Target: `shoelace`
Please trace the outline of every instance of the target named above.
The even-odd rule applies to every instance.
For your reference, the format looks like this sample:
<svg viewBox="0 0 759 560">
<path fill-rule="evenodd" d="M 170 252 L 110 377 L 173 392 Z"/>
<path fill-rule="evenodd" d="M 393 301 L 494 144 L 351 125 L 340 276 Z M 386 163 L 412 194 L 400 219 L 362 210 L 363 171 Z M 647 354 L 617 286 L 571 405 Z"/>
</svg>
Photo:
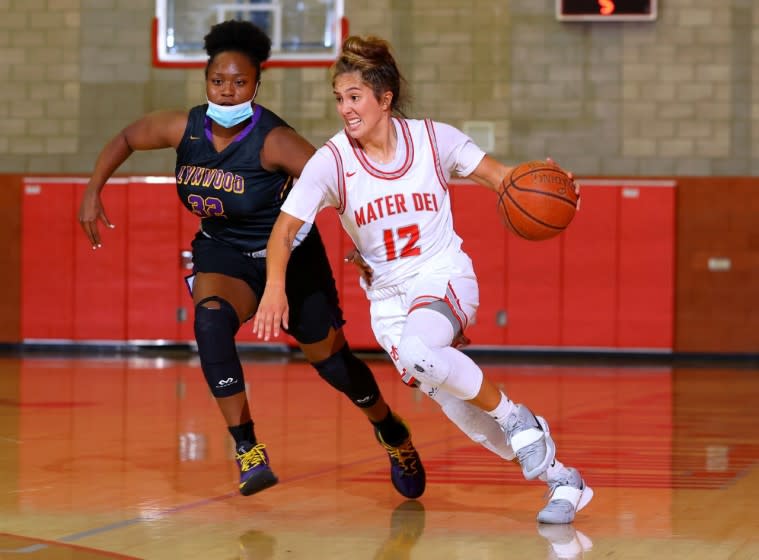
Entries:
<svg viewBox="0 0 759 560">
<path fill-rule="evenodd" d="M 541 448 L 542 440 L 539 441 L 524 447 L 516 452 L 517 458 L 521 464 L 522 463 L 540 450 L 542 454 Z"/>
<path fill-rule="evenodd" d="M 512 436 L 517 433 L 521 432 L 528 428 L 526 422 L 519 416 L 515 413 L 511 413 L 513 414 L 507 418 L 505 429 L 510 442 Z"/>
<path fill-rule="evenodd" d="M 383 444 L 390 456 L 396 460 L 403 469 L 405 475 L 413 475 L 417 474 L 418 466 L 418 455 L 415 449 L 409 440 L 406 443 L 399 447 L 393 447 L 387 444 Z"/>
<path fill-rule="evenodd" d="M 526 420 L 515 413 L 511 418 L 508 419 L 506 429 L 509 436 L 509 443 L 513 434 L 521 432 L 528 429 L 541 429 L 539 423 L 536 418 L 536 426 Z M 520 463 L 529 458 L 541 449 L 541 440 L 524 447 L 515 452 Z"/>
<path fill-rule="evenodd" d="M 244 472 L 249 470 L 263 463 L 264 465 L 266 462 L 266 457 L 263 451 L 265 444 L 259 443 L 246 452 L 236 455 L 237 460 L 240 461 L 241 469 Z"/>
</svg>

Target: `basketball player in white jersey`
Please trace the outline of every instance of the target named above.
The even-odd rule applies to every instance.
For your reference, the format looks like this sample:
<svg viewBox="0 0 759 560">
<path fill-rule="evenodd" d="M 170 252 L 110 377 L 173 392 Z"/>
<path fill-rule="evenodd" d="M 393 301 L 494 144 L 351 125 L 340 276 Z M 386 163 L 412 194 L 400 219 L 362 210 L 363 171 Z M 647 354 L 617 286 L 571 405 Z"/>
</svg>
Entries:
<svg viewBox="0 0 759 560">
<path fill-rule="evenodd" d="M 402 118 L 401 105 L 403 80 L 386 41 L 373 37 L 348 37 L 333 70 L 333 87 L 338 111 L 346 126 L 311 158 L 284 204 L 267 246 L 267 284 L 254 321 L 254 332 L 266 340 L 288 324 L 288 306 L 284 288 L 286 270 L 294 237 L 303 223 L 313 223 L 318 211 L 328 206 L 336 207 L 344 227 L 365 262 L 361 281 L 370 302 L 372 328 L 379 343 L 391 356 L 405 383 L 418 388 L 438 403 L 446 415 L 470 437 L 506 459 L 517 458 L 525 478 L 545 480 L 551 492 L 548 504 L 538 513 L 538 522 L 560 524 L 573 522 L 576 513 L 589 502 L 593 494 L 576 469 L 565 467 L 555 458 L 556 450 L 546 421 L 521 404 L 515 404 L 492 383 L 469 357 L 453 346 L 474 318 L 479 302 L 478 285 L 470 257 L 460 249 L 462 241 L 453 229 L 448 183 L 453 172 L 498 192 L 502 180 L 512 169 L 488 156 L 458 129 L 442 123 Z"/>
</svg>

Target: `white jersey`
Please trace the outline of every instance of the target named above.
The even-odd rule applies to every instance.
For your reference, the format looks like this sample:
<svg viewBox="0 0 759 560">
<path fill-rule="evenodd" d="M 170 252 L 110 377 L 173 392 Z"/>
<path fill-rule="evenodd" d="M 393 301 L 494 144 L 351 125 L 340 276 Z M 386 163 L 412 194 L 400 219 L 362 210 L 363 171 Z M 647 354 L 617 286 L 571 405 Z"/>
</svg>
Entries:
<svg viewBox="0 0 759 560">
<path fill-rule="evenodd" d="M 282 207 L 282 211 L 312 224 L 320 209 L 330 206 L 337 208 L 343 226 L 373 271 L 372 291 L 402 283 L 428 266 L 434 266 L 436 257 L 458 252 L 462 241 L 454 231 L 448 185 L 452 172 L 464 177 L 471 174 L 485 155 L 466 135 L 451 126 L 426 120 L 394 119 L 398 141 L 394 160 L 386 165 L 377 164 L 369 159 L 355 140 L 342 131 L 331 138 L 309 161 Z"/>
</svg>

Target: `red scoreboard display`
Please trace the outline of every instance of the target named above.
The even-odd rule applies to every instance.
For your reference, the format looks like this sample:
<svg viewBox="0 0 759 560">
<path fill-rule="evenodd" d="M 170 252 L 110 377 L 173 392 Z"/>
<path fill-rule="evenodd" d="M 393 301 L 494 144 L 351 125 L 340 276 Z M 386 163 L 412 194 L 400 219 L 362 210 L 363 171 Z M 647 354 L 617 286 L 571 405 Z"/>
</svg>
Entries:
<svg viewBox="0 0 759 560">
<path fill-rule="evenodd" d="M 556 0 L 556 16 L 559 21 L 654 21 L 657 16 L 657 0 Z"/>
</svg>

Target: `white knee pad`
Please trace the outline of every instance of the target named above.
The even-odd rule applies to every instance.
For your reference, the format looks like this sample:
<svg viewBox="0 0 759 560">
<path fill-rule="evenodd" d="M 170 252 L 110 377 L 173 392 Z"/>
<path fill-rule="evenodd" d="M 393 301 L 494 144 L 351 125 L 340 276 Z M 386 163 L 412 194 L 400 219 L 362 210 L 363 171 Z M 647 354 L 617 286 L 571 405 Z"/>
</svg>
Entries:
<svg viewBox="0 0 759 560">
<path fill-rule="evenodd" d="M 483 374 L 473 361 L 458 350 L 448 347 L 434 349 L 427 346 L 420 337 L 413 335 L 407 335 L 402 338 L 398 348 L 398 362 L 406 371 L 420 382 L 436 387 L 440 387 L 455 397 L 464 400 L 470 400 L 475 398 L 479 392 L 483 381 Z"/>
<path fill-rule="evenodd" d="M 444 385 L 450 373 L 450 365 L 444 360 L 439 359 L 435 352 L 426 345 L 419 336 L 409 335 L 402 338 L 397 349 L 398 353 L 398 362 L 408 372 L 421 382 L 436 386 Z"/>
<path fill-rule="evenodd" d="M 505 434 L 497 422 L 483 410 L 444 391 L 431 391 L 429 386 L 422 385 L 420 389 L 433 399 L 440 405 L 443 412 L 459 429 L 475 442 L 480 444 L 502 458 L 510 461 L 515 458 L 514 451 L 507 442 Z"/>
</svg>

